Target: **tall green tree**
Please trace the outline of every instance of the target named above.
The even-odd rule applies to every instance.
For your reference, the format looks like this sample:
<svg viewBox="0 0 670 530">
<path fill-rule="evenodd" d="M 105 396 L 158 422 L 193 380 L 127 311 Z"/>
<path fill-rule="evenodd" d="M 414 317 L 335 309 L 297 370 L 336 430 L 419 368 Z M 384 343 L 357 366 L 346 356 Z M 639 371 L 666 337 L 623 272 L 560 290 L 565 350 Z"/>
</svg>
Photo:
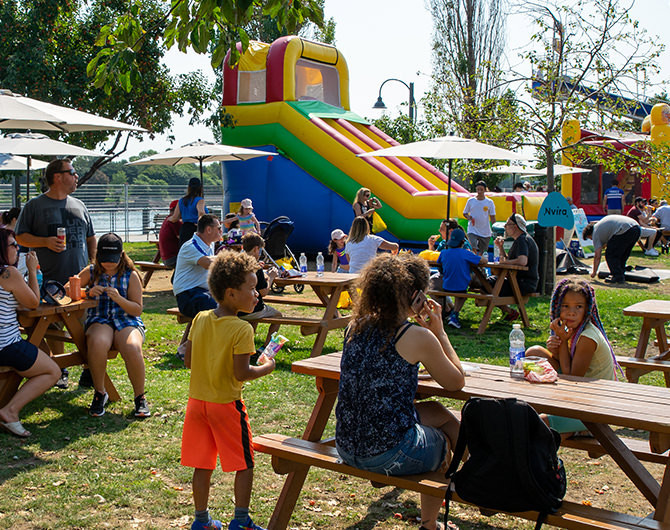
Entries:
<svg viewBox="0 0 670 530">
<path fill-rule="evenodd" d="M 663 47 L 655 43 L 630 15 L 632 3 L 624 4 L 618 0 L 574 0 L 558 2 L 539 0 L 525 2 L 517 7 L 526 14 L 537 30 L 532 36 L 528 49 L 522 52 L 522 57 L 532 69 L 532 77 L 511 71 L 510 80 L 522 83 L 530 97 L 518 99 L 524 108 L 529 121 L 531 136 L 528 143 L 542 152 L 547 163 L 547 186 L 550 193 L 555 187 L 553 168 L 556 155 L 564 149 L 560 144 L 562 125 L 569 119 L 579 120 L 583 127 L 608 125 L 607 118 L 618 121 L 627 110 L 620 99 L 608 95 L 626 93 L 627 85 L 636 82 L 636 73 L 644 68 L 649 74 L 658 70 L 657 59 Z M 552 292 L 554 280 L 554 244 L 549 230 L 546 248 L 550 251 L 546 264 L 544 293 Z"/>
<path fill-rule="evenodd" d="M 133 7 L 139 19 L 150 25 L 165 26 L 165 5 L 159 0 L 143 0 L 140 7 L 127 0 L 95 0 L 88 2 L 73 0 L 3 0 L 0 4 L 0 23 L 4 29 L 0 36 L 0 86 L 34 98 L 142 126 L 152 133 L 161 133 L 170 129 L 173 123 L 173 114 L 184 115 L 187 108 L 193 120 L 198 120 L 211 103 L 211 92 L 201 71 L 173 77 L 162 63 L 165 48 L 153 41 L 147 42 L 135 55 L 138 75 L 132 93 L 127 91 L 127 83 L 121 80 L 104 88 L 93 88 L 87 73 L 87 66 L 97 52 L 94 45 L 101 29 Z M 108 132 L 61 135 L 63 140 L 91 148 L 108 139 Z M 114 153 L 123 152 L 124 133 L 115 133 Z M 80 186 L 105 162 L 101 158 L 80 181 Z"/>
<path fill-rule="evenodd" d="M 118 83 L 128 91 L 140 81 L 138 57 L 142 49 L 152 42 L 163 49 L 169 49 L 175 46 L 181 51 L 193 50 L 199 54 L 211 53 L 211 65 L 218 69 L 229 50 L 233 62 L 238 61 L 239 53 L 236 43 L 241 42 L 243 52 L 248 46 L 250 38 L 246 28 L 257 18 L 259 8 L 263 15 L 276 22 L 277 27 L 292 33 L 307 22 L 312 21 L 320 27 L 323 23 L 323 10 L 317 0 L 245 0 L 233 2 L 217 2 L 213 0 L 188 0 L 156 1 L 163 6 L 163 17 L 153 23 L 146 23 L 140 15 L 141 1 L 135 0 L 128 11 L 101 29 L 97 43 L 100 48 L 97 54 L 89 64 L 89 73 L 93 78 L 95 86 L 107 90 Z"/>
</svg>

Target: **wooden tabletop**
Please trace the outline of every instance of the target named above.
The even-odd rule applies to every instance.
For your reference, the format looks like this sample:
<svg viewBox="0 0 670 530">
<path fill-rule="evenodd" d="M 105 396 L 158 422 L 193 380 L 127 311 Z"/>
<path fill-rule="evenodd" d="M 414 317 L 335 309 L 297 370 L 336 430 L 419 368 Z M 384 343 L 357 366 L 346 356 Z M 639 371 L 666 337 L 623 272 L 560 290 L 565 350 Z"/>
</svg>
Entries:
<svg viewBox="0 0 670 530">
<path fill-rule="evenodd" d="M 654 318 L 670 320 L 670 300 L 661 300 L 649 299 L 634 304 L 623 309 L 623 314 L 626 316 L 639 316 L 647 318 Z"/>
<path fill-rule="evenodd" d="M 317 286 L 345 286 L 353 283 L 357 280 L 359 275 L 355 273 L 342 273 L 324 272 L 322 276 L 317 276 L 316 271 L 308 271 L 305 276 L 288 277 L 284 278 L 277 277 L 274 281 L 275 284 L 280 285 L 307 284 Z"/>
<path fill-rule="evenodd" d="M 69 303 L 61 305 L 53 305 L 42 303 L 35 309 L 18 309 L 19 316 L 34 317 L 38 317 L 62 313 L 84 310 L 96 306 L 98 302 L 92 299 L 83 299 L 76 301 L 70 301 Z"/>
<path fill-rule="evenodd" d="M 510 378 L 508 367 L 471 363 L 478 367 L 477 371 L 465 379 L 466 385 L 461 391 L 449 392 L 432 380 L 419 380 L 418 393 L 427 395 L 448 397 L 465 401 L 470 397 L 508 398 L 515 397 L 524 400 L 533 406 L 537 411 L 574 418 L 589 422 L 614 425 L 663 433 L 670 433 L 670 391 L 666 388 L 603 380 L 589 379 L 572 376 L 560 376 L 557 384 L 536 384 Z M 339 379 L 341 351 L 295 362 L 291 365 L 294 372 L 330 379 Z"/>
</svg>

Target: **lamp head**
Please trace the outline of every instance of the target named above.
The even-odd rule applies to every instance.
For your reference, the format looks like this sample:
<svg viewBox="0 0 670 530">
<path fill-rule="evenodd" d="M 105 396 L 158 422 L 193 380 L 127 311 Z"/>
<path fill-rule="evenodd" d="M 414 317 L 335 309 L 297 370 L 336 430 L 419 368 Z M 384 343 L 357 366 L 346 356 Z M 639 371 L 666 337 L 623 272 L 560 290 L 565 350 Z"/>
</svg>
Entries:
<svg viewBox="0 0 670 530">
<path fill-rule="evenodd" d="M 387 108 L 382 99 L 381 96 L 379 96 L 376 102 L 373 106 L 374 109 L 380 109 L 384 110 L 387 109 Z"/>
</svg>

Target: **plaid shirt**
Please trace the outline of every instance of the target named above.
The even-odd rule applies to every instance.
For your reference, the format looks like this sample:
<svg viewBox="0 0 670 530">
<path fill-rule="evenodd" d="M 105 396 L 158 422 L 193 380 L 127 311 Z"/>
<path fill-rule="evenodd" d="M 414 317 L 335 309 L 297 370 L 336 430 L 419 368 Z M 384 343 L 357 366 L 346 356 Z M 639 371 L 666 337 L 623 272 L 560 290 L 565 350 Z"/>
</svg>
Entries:
<svg viewBox="0 0 670 530">
<path fill-rule="evenodd" d="M 109 325 L 117 331 L 129 326 L 141 328 L 145 328 L 142 319 L 138 316 L 132 316 L 127 313 L 115 302 L 111 300 L 107 294 L 103 293 L 98 298 L 98 305 L 88 310 L 86 321 L 86 328 L 94 323 L 100 323 Z M 101 275 L 98 281 L 98 285 L 106 287 L 112 287 L 116 288 L 122 297 L 127 298 L 129 279 L 132 271 L 127 269 L 123 275 L 117 274 L 111 277 L 106 274 Z M 93 265 L 90 265 L 90 271 L 91 279 L 93 276 Z"/>
</svg>

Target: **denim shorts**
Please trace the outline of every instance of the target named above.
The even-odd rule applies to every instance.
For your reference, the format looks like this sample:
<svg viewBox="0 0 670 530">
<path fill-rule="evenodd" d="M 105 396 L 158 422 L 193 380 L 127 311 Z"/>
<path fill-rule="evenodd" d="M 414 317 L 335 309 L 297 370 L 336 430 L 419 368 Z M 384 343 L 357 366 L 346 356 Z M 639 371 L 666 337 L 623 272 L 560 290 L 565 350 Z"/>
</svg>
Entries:
<svg viewBox="0 0 670 530">
<path fill-rule="evenodd" d="M 38 355 L 38 348 L 31 343 L 23 339 L 19 340 L 6 346 L 0 350 L 0 365 L 9 366 L 20 372 L 28 371 L 34 364 Z"/>
<path fill-rule="evenodd" d="M 217 303 L 211 295 L 208 290 L 200 287 L 195 287 L 177 294 L 176 296 L 178 307 L 180 312 L 185 315 L 192 318 L 201 311 L 217 308 Z"/>
<path fill-rule="evenodd" d="M 347 454 L 341 448 L 337 447 L 338 452 L 342 460 L 347 464 L 357 468 L 387 475 L 395 476 L 421 473 L 438 470 L 446 456 L 446 439 L 444 433 L 439 429 L 419 424 L 415 424 L 413 428 L 409 429 L 405 436 L 397 446 L 378 455 L 362 458 Z"/>
</svg>

